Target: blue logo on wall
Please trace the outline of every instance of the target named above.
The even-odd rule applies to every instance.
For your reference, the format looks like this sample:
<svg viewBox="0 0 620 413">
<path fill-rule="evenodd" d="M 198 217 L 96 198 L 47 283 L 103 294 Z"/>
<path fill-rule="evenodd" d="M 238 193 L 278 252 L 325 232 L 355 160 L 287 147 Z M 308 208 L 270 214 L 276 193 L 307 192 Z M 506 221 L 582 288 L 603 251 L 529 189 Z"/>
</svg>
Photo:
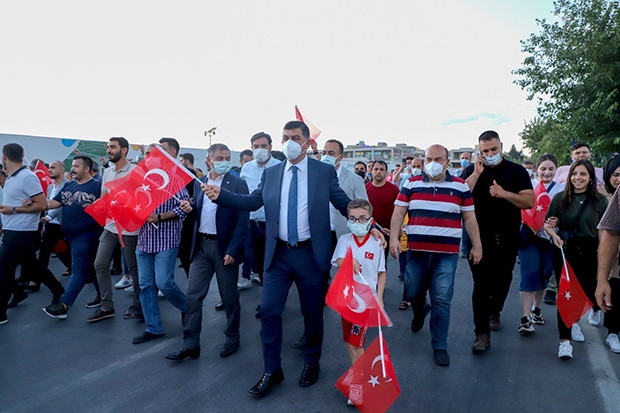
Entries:
<svg viewBox="0 0 620 413">
<path fill-rule="evenodd" d="M 61 139 L 62 144 L 67 147 L 71 147 L 76 141 L 75 139 Z"/>
</svg>

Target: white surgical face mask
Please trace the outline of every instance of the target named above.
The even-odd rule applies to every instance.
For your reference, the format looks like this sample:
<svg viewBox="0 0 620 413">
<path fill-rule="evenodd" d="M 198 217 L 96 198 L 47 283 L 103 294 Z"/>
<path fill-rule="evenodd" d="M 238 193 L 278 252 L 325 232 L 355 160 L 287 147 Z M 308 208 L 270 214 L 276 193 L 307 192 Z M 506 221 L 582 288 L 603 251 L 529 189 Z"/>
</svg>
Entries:
<svg viewBox="0 0 620 413">
<path fill-rule="evenodd" d="M 302 149 L 300 145 L 296 142 L 295 142 L 290 139 L 283 143 L 282 148 L 284 154 L 289 161 L 292 161 L 298 158 L 301 154 Z"/>
<path fill-rule="evenodd" d="M 254 159 L 256 159 L 258 163 L 262 163 L 266 162 L 269 158 L 269 153 L 268 149 L 260 148 L 258 148 L 253 150 L 253 155 Z"/>
<path fill-rule="evenodd" d="M 418 176 L 422 174 L 422 169 L 418 168 L 414 168 L 412 171 L 412 176 Z"/>
<path fill-rule="evenodd" d="M 436 162 L 427 162 L 424 167 L 426 174 L 432 178 L 433 178 L 439 175 L 443 172 L 443 166 L 440 164 Z"/>
<path fill-rule="evenodd" d="M 486 164 L 490 166 L 494 166 L 499 164 L 501 160 L 501 153 L 499 152 L 494 155 L 490 156 L 484 156 Z"/>
<path fill-rule="evenodd" d="M 369 231 L 372 220 L 367 221 L 366 223 L 352 222 L 348 220 L 347 221 L 347 225 L 351 232 L 355 235 L 361 237 L 366 235 Z"/>
<path fill-rule="evenodd" d="M 218 175 L 223 175 L 230 171 L 231 167 L 231 162 L 229 161 L 215 161 L 213 167 L 213 171 Z"/>
</svg>

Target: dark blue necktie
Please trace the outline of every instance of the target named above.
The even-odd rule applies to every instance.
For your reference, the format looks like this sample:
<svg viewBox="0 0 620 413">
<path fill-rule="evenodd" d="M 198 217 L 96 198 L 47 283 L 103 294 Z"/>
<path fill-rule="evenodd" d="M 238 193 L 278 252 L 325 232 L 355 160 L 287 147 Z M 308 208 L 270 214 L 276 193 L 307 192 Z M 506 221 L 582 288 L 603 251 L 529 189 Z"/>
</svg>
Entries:
<svg viewBox="0 0 620 413">
<path fill-rule="evenodd" d="M 292 176 L 289 189 L 288 206 L 287 222 L 288 234 L 288 243 L 293 246 L 297 244 L 298 240 L 297 215 L 297 201 L 298 187 L 297 172 L 298 168 L 293 165 L 290 169 L 292 173 Z"/>
</svg>

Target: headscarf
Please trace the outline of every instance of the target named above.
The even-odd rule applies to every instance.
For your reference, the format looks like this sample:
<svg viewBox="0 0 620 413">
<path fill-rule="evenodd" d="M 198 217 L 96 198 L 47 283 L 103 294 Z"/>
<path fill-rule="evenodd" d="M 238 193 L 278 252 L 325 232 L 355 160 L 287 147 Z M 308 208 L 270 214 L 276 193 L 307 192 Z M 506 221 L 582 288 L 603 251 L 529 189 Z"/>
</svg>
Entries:
<svg viewBox="0 0 620 413">
<path fill-rule="evenodd" d="M 606 189 L 609 194 L 613 194 L 616 190 L 611 184 L 611 177 L 614 172 L 620 165 L 620 155 L 616 154 L 608 161 L 603 170 L 604 174 L 604 184 Z"/>
</svg>

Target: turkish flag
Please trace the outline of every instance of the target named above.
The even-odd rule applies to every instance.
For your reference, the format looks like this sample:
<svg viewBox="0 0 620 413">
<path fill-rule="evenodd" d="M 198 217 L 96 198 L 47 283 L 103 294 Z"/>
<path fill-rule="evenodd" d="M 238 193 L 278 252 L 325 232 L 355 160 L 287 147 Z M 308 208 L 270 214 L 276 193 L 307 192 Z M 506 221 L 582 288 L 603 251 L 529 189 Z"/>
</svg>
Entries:
<svg viewBox="0 0 620 413">
<path fill-rule="evenodd" d="M 49 171 L 46 165 L 40 160 L 38 160 L 35 166 L 34 172 L 39 180 L 41 184 L 44 195 L 47 197 L 48 189 L 49 185 L 53 184 L 53 181 L 49 174 Z"/>
<path fill-rule="evenodd" d="M 401 393 L 388 350 L 382 336 L 378 336 L 349 370 L 337 381 L 335 386 L 349 399 L 353 402 L 360 411 L 369 413 L 386 412 Z M 380 347 L 383 342 L 383 349 Z"/>
<path fill-rule="evenodd" d="M 321 133 L 321 131 L 306 118 L 303 117 L 296 104 L 295 107 L 295 115 L 296 119 L 300 121 L 305 123 L 308 127 L 310 131 L 310 140 L 315 141 Z"/>
<path fill-rule="evenodd" d="M 109 207 L 110 195 L 106 194 L 100 198 L 90 205 L 85 208 L 85 212 L 91 215 L 99 225 L 104 226 L 106 225 L 109 217 Z"/>
<path fill-rule="evenodd" d="M 353 258 L 350 246 L 341 266 L 331 284 L 326 296 L 326 304 L 331 308 L 337 312 L 344 318 L 352 323 L 363 326 L 375 327 L 380 326 L 392 326 L 392 322 L 387 314 L 380 304 L 377 298 L 370 287 L 366 284 L 355 280 L 353 274 Z"/>
<path fill-rule="evenodd" d="M 569 328 L 580 319 L 593 305 L 584 292 L 570 265 L 562 252 L 563 260 L 563 266 L 556 305 L 564 323 Z"/>
<path fill-rule="evenodd" d="M 541 180 L 534 190 L 535 198 L 535 204 L 533 208 L 521 211 L 523 223 L 532 228 L 535 232 L 539 232 L 543 228 L 546 215 L 550 205 L 551 199 L 542 181 Z"/>
<path fill-rule="evenodd" d="M 136 231 L 143 225 L 155 209 L 172 197 L 196 177 L 192 174 L 160 147 L 156 146 L 147 157 L 140 162 L 129 174 L 122 178 L 105 183 L 109 191 L 109 214 L 115 223 L 127 231 Z"/>
</svg>

